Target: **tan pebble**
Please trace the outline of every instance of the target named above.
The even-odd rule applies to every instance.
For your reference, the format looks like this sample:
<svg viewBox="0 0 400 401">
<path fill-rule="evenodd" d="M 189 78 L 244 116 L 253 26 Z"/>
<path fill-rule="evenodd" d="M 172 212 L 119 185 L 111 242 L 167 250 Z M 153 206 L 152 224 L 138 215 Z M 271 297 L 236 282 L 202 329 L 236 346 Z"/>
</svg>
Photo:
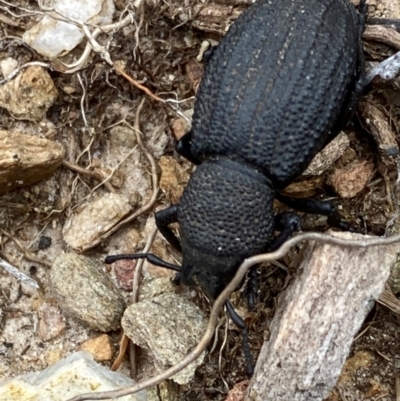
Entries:
<svg viewBox="0 0 400 401">
<path fill-rule="evenodd" d="M 111 360 L 113 353 L 113 348 L 109 336 L 104 334 L 97 337 L 88 339 L 79 346 L 79 350 L 88 352 L 93 355 L 94 359 L 97 361 L 106 361 Z"/>
<path fill-rule="evenodd" d="M 363 190 L 372 177 L 374 171 L 374 167 L 373 163 L 366 161 L 358 162 L 360 161 L 356 161 L 351 163 L 343 168 L 335 170 L 330 179 L 330 183 L 334 188 L 335 192 L 343 198 L 349 198 L 353 197 Z"/>
<path fill-rule="evenodd" d="M 47 352 L 44 357 L 45 360 L 48 365 L 51 365 L 57 362 L 63 358 L 63 355 L 61 350 L 59 349 L 55 349 Z"/>
</svg>

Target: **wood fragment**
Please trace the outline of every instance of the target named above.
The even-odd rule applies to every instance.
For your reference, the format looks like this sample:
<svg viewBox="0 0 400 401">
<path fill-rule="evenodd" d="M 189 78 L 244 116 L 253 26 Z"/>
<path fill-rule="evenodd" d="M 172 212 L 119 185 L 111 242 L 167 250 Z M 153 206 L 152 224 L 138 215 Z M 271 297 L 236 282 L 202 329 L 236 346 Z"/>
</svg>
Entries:
<svg viewBox="0 0 400 401">
<path fill-rule="evenodd" d="M 363 39 L 379 41 L 393 47 L 397 50 L 400 50 L 400 33 L 394 29 L 390 27 L 379 25 L 367 25 L 365 30 L 363 34 Z"/>
<path fill-rule="evenodd" d="M 395 134 L 391 128 L 390 124 L 386 115 L 380 110 L 377 107 L 366 101 L 364 101 L 359 104 L 359 109 L 362 114 L 363 120 L 367 129 L 372 135 L 377 143 L 379 152 L 383 162 L 387 164 L 392 164 L 399 155 L 400 153 Z"/>
<path fill-rule="evenodd" d="M 400 401 L 400 377 L 397 376 L 395 379 L 395 387 L 396 397 L 396 401 Z"/>
<path fill-rule="evenodd" d="M 366 249 L 344 248 L 333 245 L 311 243 L 305 251 L 305 258 L 300 267 L 301 275 L 288 289 L 280 299 L 275 317 L 271 325 L 271 337 L 263 345 L 249 389 L 247 401 L 288 401 L 321 401 L 326 398 L 335 384 L 348 353 L 354 336 L 368 313 L 383 290 L 396 256 L 399 246 L 393 245 Z M 358 234 L 340 233 L 330 233 L 345 239 L 366 238 Z"/>
<path fill-rule="evenodd" d="M 335 161 L 339 159 L 350 145 L 350 141 L 348 137 L 344 132 L 340 132 L 334 139 L 317 154 L 302 175 L 307 176 L 321 175 L 332 166 Z"/>
<path fill-rule="evenodd" d="M 389 285 L 386 285 L 384 292 L 381 295 L 377 301 L 382 305 L 383 305 L 394 312 L 400 315 L 400 302 L 397 298 L 393 293 Z"/>
<path fill-rule="evenodd" d="M 4 131 L 0 131 L 0 195 L 6 193 L 15 189 L 28 186 L 50 177 L 61 164 L 64 153 L 62 146 L 56 142 L 34 136 L 16 132 Z"/>
</svg>

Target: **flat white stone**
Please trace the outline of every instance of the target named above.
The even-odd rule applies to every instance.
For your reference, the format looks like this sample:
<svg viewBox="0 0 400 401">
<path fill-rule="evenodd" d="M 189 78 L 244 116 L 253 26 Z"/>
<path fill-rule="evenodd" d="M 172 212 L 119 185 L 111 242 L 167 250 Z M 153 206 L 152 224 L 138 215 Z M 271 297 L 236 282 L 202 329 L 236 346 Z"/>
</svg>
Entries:
<svg viewBox="0 0 400 401">
<path fill-rule="evenodd" d="M 77 352 L 48 367 L 41 372 L 27 374 L 6 381 L 0 384 L 0 401 L 65 401 L 74 396 L 85 393 L 93 393 L 112 390 L 123 387 L 134 385 L 134 381 L 127 377 L 119 373 L 110 371 L 109 369 L 95 362 L 90 354 L 83 352 Z M 146 392 L 142 391 L 136 394 L 122 397 L 117 400 L 121 401 L 147 401 Z"/>
</svg>

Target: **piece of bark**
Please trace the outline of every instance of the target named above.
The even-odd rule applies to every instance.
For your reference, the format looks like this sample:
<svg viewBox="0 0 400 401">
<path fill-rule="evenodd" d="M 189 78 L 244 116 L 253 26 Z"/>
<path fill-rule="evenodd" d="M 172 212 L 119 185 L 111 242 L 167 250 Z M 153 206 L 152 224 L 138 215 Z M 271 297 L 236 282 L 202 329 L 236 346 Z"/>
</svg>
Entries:
<svg viewBox="0 0 400 401">
<path fill-rule="evenodd" d="M 396 140 L 396 136 L 390 126 L 388 119 L 385 114 L 372 104 L 365 101 L 360 103 L 359 108 L 362 114 L 363 120 L 368 130 L 374 138 L 377 144 L 383 162 L 387 164 L 392 164 L 399 155 L 399 148 Z"/>
<path fill-rule="evenodd" d="M 299 269 L 300 275 L 290 286 L 279 301 L 276 313 L 270 328 L 271 332 L 270 339 L 263 345 L 248 392 L 247 401 L 320 401 L 326 398 L 336 382 L 349 351 L 353 338 L 378 297 L 382 292 L 399 248 L 398 244 L 377 247 L 361 248 L 345 248 L 334 245 L 318 243 L 310 243 L 304 251 L 304 259 Z M 348 239 L 365 238 L 362 234 L 340 233 L 332 232 L 329 234 Z"/>
<path fill-rule="evenodd" d="M 58 143 L 45 139 L 34 136 L 19 133 L 0 130 L 0 195 L 18 188 L 25 187 L 36 183 L 42 180 L 49 178 L 60 165 L 64 155 L 63 147 Z"/>
<path fill-rule="evenodd" d="M 338 160 L 344 153 L 349 146 L 350 145 L 350 141 L 348 137 L 344 132 L 340 132 L 335 138 L 316 155 L 302 175 L 309 176 L 320 175 L 330 168 L 336 160 Z"/>
<path fill-rule="evenodd" d="M 393 47 L 398 51 L 400 48 L 400 33 L 394 29 L 390 27 L 379 25 L 367 25 L 365 30 L 363 34 L 363 38 L 369 40 L 373 40 L 382 42 L 387 44 Z"/>
<path fill-rule="evenodd" d="M 244 11 L 245 7 L 243 6 L 230 5 L 214 3 L 212 4 L 206 3 L 199 11 L 196 16 L 196 19 L 192 23 L 193 27 L 197 29 L 202 30 L 208 32 L 219 33 L 217 34 L 225 35 L 233 21 Z"/>
</svg>

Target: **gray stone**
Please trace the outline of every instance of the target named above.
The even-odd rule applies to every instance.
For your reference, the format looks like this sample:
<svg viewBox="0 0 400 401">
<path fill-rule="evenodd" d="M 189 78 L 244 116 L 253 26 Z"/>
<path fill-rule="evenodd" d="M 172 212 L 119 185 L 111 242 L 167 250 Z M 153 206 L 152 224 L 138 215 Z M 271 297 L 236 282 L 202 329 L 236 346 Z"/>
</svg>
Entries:
<svg viewBox="0 0 400 401">
<path fill-rule="evenodd" d="M 194 304 L 185 298 L 170 291 L 154 297 L 129 306 L 126 310 L 122 322 L 122 326 L 126 335 L 136 344 L 151 351 L 155 358 L 155 364 L 159 370 L 164 370 L 180 361 L 199 341 L 206 329 L 206 319 L 202 311 Z M 177 374 L 171 378 L 178 384 L 187 384 L 193 378 L 195 370 L 202 362 L 204 358 L 204 352 L 201 357 Z"/>
<path fill-rule="evenodd" d="M 102 264 L 93 259 L 72 253 L 66 253 L 61 255 L 54 261 L 51 273 L 51 282 L 54 294 L 63 312 L 84 322 L 94 329 L 104 332 L 120 328 L 120 322 L 125 306 L 123 298 L 108 276 L 102 270 Z"/>
</svg>

